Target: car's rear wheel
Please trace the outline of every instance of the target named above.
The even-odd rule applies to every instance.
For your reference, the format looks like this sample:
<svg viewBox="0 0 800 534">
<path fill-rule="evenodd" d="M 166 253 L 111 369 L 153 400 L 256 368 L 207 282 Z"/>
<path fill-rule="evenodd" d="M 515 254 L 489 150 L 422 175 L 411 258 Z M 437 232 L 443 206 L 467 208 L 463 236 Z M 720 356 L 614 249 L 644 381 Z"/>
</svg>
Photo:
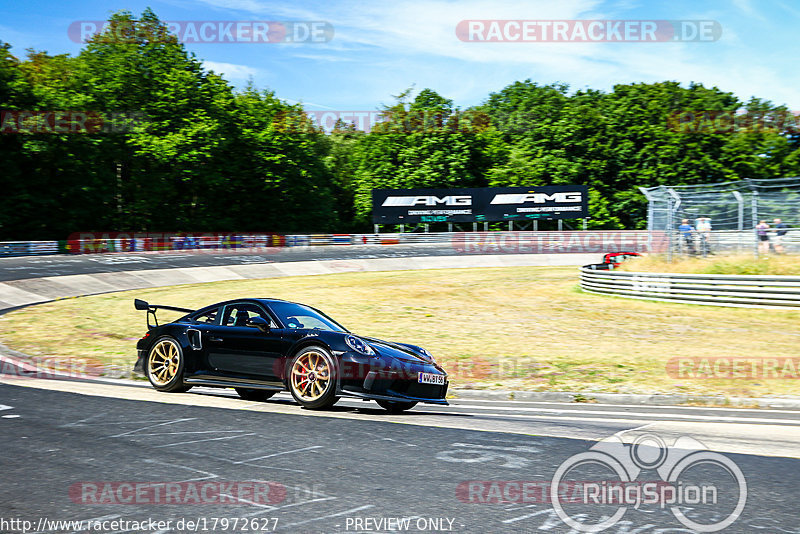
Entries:
<svg viewBox="0 0 800 534">
<path fill-rule="evenodd" d="M 234 388 L 237 393 L 242 399 L 250 401 L 256 401 L 258 402 L 265 401 L 275 395 L 276 391 L 265 390 L 244 388 Z"/>
<path fill-rule="evenodd" d="M 304 407 L 310 409 L 321 409 L 329 407 L 337 402 L 336 391 L 336 370 L 332 356 L 324 348 L 317 346 L 310 346 L 302 350 L 293 357 L 289 366 L 288 381 L 290 391 L 295 400 Z"/>
<path fill-rule="evenodd" d="M 175 339 L 169 336 L 165 336 L 157 339 L 149 352 L 145 369 L 147 378 L 156 390 L 167 392 L 186 392 L 193 386 L 183 384 L 183 373 L 185 362 L 181 346 Z"/>
<path fill-rule="evenodd" d="M 395 401 L 377 400 L 376 402 L 384 409 L 391 413 L 400 413 L 404 411 L 409 410 L 416 406 L 417 402 L 405 402 Z"/>
</svg>

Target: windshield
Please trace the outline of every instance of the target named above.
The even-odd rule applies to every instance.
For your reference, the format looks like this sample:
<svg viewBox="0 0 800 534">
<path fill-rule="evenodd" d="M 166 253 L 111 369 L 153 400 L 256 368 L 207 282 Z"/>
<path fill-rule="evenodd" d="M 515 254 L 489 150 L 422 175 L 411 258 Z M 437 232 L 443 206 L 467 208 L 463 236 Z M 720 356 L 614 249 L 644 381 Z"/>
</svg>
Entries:
<svg viewBox="0 0 800 534">
<path fill-rule="evenodd" d="M 293 303 L 283 302 L 272 302 L 268 305 L 286 327 L 292 329 L 318 329 L 339 332 L 348 332 L 345 328 L 337 323 L 332 319 L 322 313 L 307 306 Z"/>
</svg>

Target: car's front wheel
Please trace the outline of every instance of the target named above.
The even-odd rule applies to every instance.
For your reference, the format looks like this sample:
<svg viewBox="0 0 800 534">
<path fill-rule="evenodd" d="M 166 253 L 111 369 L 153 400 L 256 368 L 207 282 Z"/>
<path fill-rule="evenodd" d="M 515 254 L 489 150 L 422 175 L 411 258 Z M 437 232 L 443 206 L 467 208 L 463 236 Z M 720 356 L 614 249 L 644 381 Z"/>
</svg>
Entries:
<svg viewBox="0 0 800 534">
<path fill-rule="evenodd" d="M 149 351 L 145 368 L 147 378 L 156 390 L 167 392 L 186 392 L 193 386 L 183 384 L 183 373 L 185 362 L 181 346 L 175 339 L 169 336 L 165 336 L 158 339 Z"/>
<path fill-rule="evenodd" d="M 336 394 L 336 370 L 332 356 L 324 348 L 317 346 L 310 346 L 300 351 L 293 357 L 289 366 L 288 384 L 290 392 L 296 401 L 302 406 L 309 409 L 323 409 L 331 406 L 338 401 Z"/>
<path fill-rule="evenodd" d="M 395 401 L 377 400 L 376 402 L 383 408 L 390 413 L 400 413 L 404 411 L 409 410 L 416 406 L 417 402 L 405 402 Z"/>
<path fill-rule="evenodd" d="M 265 401 L 275 395 L 276 391 L 265 390 L 244 388 L 234 388 L 236 392 L 242 399 L 250 401 L 256 401 L 258 402 Z"/>
</svg>

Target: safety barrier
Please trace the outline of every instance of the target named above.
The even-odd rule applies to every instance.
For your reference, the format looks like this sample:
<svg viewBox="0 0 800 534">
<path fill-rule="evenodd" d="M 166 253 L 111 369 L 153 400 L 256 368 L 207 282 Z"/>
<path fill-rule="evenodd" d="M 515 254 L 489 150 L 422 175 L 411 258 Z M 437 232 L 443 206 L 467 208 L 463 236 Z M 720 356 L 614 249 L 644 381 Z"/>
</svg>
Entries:
<svg viewBox="0 0 800 534">
<path fill-rule="evenodd" d="M 0 242 L 0 257 L 7 256 L 22 256 L 39 255 L 56 254 L 60 252 L 58 241 L 35 241 L 31 242 L 17 241 L 12 242 Z"/>
<path fill-rule="evenodd" d="M 584 266 L 581 270 L 580 283 L 582 289 L 589 292 L 639 299 L 734 307 L 777 308 L 800 308 L 800 277 L 782 276 L 719 275 L 672 273 L 653 273 L 593 270 Z"/>
<path fill-rule="evenodd" d="M 570 253 L 605 252 L 622 250 L 644 252 L 663 252 L 666 248 L 667 241 L 664 232 L 591 230 L 587 231 L 502 231 L 480 232 L 401 233 L 288 235 L 274 234 L 154 234 L 94 233 L 74 234 L 69 240 L 58 242 L 22 242 L 0 243 L 0 256 L 12 256 L 55 253 L 88 254 L 118 252 L 136 252 L 202 251 L 211 252 L 239 249 L 262 251 L 285 247 L 372 245 L 448 245 L 458 253 L 473 254 Z"/>
</svg>

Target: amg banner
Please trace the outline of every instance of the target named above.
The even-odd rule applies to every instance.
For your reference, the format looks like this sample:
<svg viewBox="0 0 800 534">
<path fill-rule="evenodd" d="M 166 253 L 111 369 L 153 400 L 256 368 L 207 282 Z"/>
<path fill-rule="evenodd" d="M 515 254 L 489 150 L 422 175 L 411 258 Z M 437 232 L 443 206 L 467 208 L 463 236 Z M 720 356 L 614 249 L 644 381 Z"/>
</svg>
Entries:
<svg viewBox="0 0 800 534">
<path fill-rule="evenodd" d="M 571 219 L 588 217 L 588 188 L 584 185 L 487 188 L 420 189 L 376 189 L 372 191 L 373 222 L 380 224 L 451 222 L 475 222 L 543 219 Z"/>
</svg>

